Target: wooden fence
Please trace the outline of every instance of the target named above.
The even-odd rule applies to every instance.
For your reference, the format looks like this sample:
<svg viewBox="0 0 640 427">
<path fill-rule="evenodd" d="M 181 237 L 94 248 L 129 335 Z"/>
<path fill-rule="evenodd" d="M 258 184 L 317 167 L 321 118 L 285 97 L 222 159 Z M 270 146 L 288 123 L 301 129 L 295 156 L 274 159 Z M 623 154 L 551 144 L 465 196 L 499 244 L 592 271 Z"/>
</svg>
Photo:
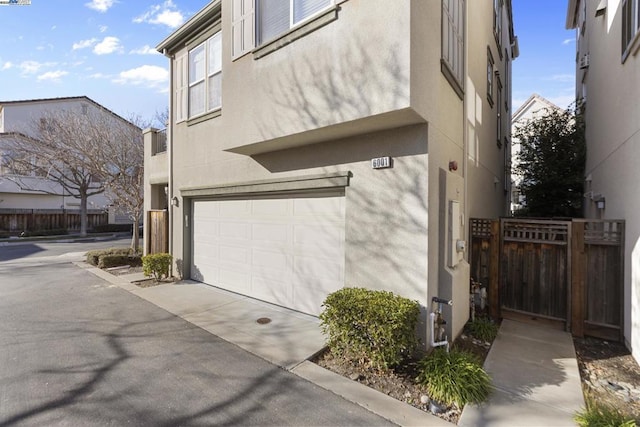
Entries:
<svg viewBox="0 0 640 427">
<path fill-rule="evenodd" d="M 167 210 L 153 210 L 148 212 L 148 241 L 147 252 L 148 254 L 161 253 L 168 253 L 168 214 Z"/>
<path fill-rule="evenodd" d="M 38 231 L 59 230 L 76 231 L 80 230 L 80 214 L 78 210 L 44 209 L 0 209 L 0 231 L 10 234 L 18 234 L 24 231 L 31 232 Z M 93 227 L 100 225 L 108 224 L 108 214 L 101 210 L 89 210 L 87 216 L 87 227 L 90 231 Z"/>
<path fill-rule="evenodd" d="M 487 288 L 490 316 L 510 318 L 544 324 L 572 331 L 575 336 L 590 335 L 612 340 L 622 340 L 622 304 L 624 221 L 598 220 L 577 220 L 565 221 L 508 219 L 495 220 L 471 219 L 471 276 Z"/>
</svg>

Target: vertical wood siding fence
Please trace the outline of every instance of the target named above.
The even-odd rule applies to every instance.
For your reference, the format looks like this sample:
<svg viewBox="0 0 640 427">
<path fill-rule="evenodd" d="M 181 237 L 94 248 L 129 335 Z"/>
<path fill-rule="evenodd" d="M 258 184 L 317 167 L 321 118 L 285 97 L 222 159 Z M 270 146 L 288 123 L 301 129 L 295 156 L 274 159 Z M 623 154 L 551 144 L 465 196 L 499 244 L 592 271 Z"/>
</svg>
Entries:
<svg viewBox="0 0 640 427">
<path fill-rule="evenodd" d="M 34 209 L 0 209 L 0 231 L 10 234 L 18 234 L 24 231 L 30 232 L 55 230 L 80 231 L 80 214 L 78 210 Z M 87 216 L 88 222 L 87 226 L 89 230 L 99 225 L 103 225 L 108 223 L 108 214 L 100 210 L 90 210 Z"/>
<path fill-rule="evenodd" d="M 168 253 L 168 212 L 165 210 L 153 210 L 148 212 L 148 223 L 149 229 L 148 236 L 149 240 L 147 249 L 149 254 L 160 253 Z"/>
<path fill-rule="evenodd" d="M 471 252 L 471 276 L 487 288 L 491 317 L 503 317 L 532 322 L 569 330 L 576 336 L 590 335 L 612 340 L 622 340 L 622 295 L 624 247 L 624 221 L 608 220 L 585 220 L 577 219 L 570 221 L 508 219 L 496 220 L 472 219 L 470 228 Z"/>
</svg>

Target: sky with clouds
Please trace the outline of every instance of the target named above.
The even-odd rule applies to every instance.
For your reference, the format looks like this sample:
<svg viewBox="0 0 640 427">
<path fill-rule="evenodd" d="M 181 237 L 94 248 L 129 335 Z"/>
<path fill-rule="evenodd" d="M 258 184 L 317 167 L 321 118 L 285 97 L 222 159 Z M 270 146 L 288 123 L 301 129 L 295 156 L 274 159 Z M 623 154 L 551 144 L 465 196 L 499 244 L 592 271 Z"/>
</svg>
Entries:
<svg viewBox="0 0 640 427">
<path fill-rule="evenodd" d="M 156 111 L 164 111 L 168 101 L 168 60 L 155 51 L 155 46 L 205 5 L 209 0 L 32 0 L 30 6 L 0 6 L 0 26 L 4 38 L 0 52 L 0 101 L 85 95 L 125 117 L 135 113 L 151 120 Z M 534 92 L 565 108 L 574 98 L 575 48 L 575 31 L 564 30 L 567 0 L 513 0 L 515 33 L 519 36 L 520 56 L 513 64 L 513 103 L 514 111 Z"/>
<path fill-rule="evenodd" d="M 0 26 L 4 40 L 0 52 L 0 101 L 75 96 L 85 95 L 125 117 L 135 114 L 151 120 L 157 111 L 164 111 L 168 101 L 168 59 L 155 51 L 155 46 L 205 5 L 208 0 L 32 0 L 28 6 L 0 6 Z"/>
</svg>

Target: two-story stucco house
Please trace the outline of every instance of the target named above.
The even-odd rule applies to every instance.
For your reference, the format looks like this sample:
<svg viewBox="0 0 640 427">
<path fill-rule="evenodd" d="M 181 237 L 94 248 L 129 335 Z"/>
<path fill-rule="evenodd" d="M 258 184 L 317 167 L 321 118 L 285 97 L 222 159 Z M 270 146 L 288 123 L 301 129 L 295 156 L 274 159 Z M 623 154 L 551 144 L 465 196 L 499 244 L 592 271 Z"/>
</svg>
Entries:
<svg viewBox="0 0 640 427">
<path fill-rule="evenodd" d="M 424 325 L 432 296 L 453 299 L 453 313 L 446 312 L 451 335 L 459 333 L 469 314 L 469 268 L 465 243 L 469 217 L 495 217 L 508 212 L 511 61 L 517 54 L 510 0 L 480 1 L 450 0 L 340 0 L 214 0 L 156 47 L 171 60 L 171 102 L 166 154 L 147 150 L 147 209 L 161 207 L 165 186 L 169 201 L 169 248 L 175 259 L 174 274 L 316 316 L 327 294 L 348 285 L 391 291 L 418 301 L 424 308 L 422 342 L 429 342 Z M 149 130 L 144 144 L 153 144 L 155 134 Z"/>
<path fill-rule="evenodd" d="M 66 224 L 59 223 L 62 213 L 77 213 L 80 209 L 80 200 L 72 195 L 57 182 L 37 174 L 32 170 L 28 170 L 12 161 L 12 153 L 15 149 L 14 139 L 23 137 L 38 138 L 38 128 L 62 111 L 75 111 L 79 114 L 97 113 L 114 120 L 114 123 L 130 123 L 86 96 L 6 101 L 0 101 L 0 214 L 5 216 L 0 223 L 0 231 L 23 231 L 28 225 L 13 221 L 13 213 L 24 213 L 26 210 L 52 216 L 51 221 L 44 221 L 47 226 L 66 228 L 77 224 L 70 222 Z M 107 220 L 111 223 L 132 223 L 129 218 L 109 208 L 110 202 L 104 194 L 94 194 L 87 199 L 87 210 L 91 217 L 91 223 L 96 225 L 105 221 L 103 213 L 108 212 Z"/>
<path fill-rule="evenodd" d="M 576 97 L 584 102 L 587 151 L 585 186 L 585 216 L 592 218 L 625 219 L 624 294 L 624 337 L 636 360 L 640 360 L 640 261 L 640 199 L 637 188 L 640 177 L 640 102 L 640 2 L 636 0 L 600 0 L 596 1 L 568 0 L 567 28 L 576 28 L 577 51 L 576 56 Z"/>
</svg>

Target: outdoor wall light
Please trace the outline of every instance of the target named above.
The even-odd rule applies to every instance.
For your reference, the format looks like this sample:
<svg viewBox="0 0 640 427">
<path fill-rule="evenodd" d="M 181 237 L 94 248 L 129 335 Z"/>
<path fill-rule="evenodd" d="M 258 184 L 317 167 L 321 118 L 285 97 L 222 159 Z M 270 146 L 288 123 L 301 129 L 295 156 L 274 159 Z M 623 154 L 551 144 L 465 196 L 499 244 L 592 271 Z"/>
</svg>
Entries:
<svg viewBox="0 0 640 427">
<path fill-rule="evenodd" d="M 179 200 L 177 196 L 173 196 L 175 197 L 172 197 L 171 202 L 172 206 L 177 207 L 179 207 Z"/>
<path fill-rule="evenodd" d="M 605 199 L 603 196 L 602 198 L 597 201 L 596 200 L 596 205 L 598 209 L 605 209 Z"/>
</svg>

